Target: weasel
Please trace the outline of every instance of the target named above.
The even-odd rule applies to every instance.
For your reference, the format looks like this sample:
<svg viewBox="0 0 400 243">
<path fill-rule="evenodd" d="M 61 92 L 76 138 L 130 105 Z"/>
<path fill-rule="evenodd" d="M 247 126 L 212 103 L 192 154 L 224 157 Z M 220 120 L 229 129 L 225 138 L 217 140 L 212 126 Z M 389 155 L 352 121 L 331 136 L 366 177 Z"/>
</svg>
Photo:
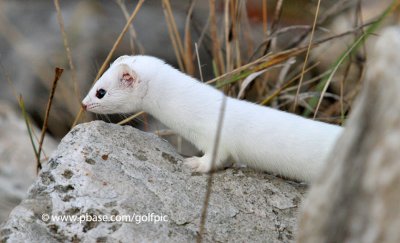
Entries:
<svg viewBox="0 0 400 243">
<path fill-rule="evenodd" d="M 185 163 L 195 171 L 205 173 L 225 166 L 229 158 L 257 169 L 278 174 L 282 176 L 310 183 L 319 173 L 342 130 L 339 126 L 311 120 L 286 112 L 262 106 L 242 100 L 227 97 L 218 150 L 214 163 L 215 167 L 211 168 L 214 143 L 216 139 L 219 116 L 224 96 L 222 92 L 191 77 L 181 72 L 157 58 L 149 56 L 137 55 L 139 56 L 121 56 L 112 63 L 109 68 L 96 82 L 82 102 L 83 108 L 88 111 L 101 114 L 122 113 L 130 113 L 143 110 L 151 115 L 178 133 L 204 152 L 204 156 L 185 159 Z"/>
</svg>

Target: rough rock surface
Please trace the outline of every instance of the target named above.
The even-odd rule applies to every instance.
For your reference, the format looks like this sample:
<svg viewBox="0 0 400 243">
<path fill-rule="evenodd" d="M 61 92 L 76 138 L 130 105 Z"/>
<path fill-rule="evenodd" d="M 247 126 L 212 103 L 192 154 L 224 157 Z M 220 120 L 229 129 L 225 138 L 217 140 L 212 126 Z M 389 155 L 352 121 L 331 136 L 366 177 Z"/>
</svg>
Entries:
<svg viewBox="0 0 400 243">
<path fill-rule="evenodd" d="M 13 108 L 5 102 L 0 102 L 0 223 L 7 219 L 11 210 L 20 203 L 23 198 L 27 195 L 27 191 L 29 187 L 34 181 L 36 177 L 36 165 L 34 152 L 29 138 L 25 122 L 21 117 L 17 115 Z M 49 156 L 53 150 L 55 150 L 57 143 L 51 137 L 47 136 L 45 139 L 43 148 L 47 155 Z M 34 129 L 35 134 L 39 136 L 41 132 L 35 126 Z"/>
<path fill-rule="evenodd" d="M 340 138 L 324 172 L 315 185 L 313 185 L 306 200 L 299 227 L 299 242 L 400 242 L 400 114 L 400 54 L 400 27 L 392 27 L 383 31 L 377 42 L 375 52 L 368 56 L 370 61 L 368 66 L 367 81 L 349 119 L 342 137 Z"/>
<path fill-rule="evenodd" d="M 44 242 L 65 241 L 90 242 L 193 242 L 197 235 L 207 176 L 191 172 L 182 163 L 182 159 L 169 144 L 152 134 L 145 133 L 128 126 L 122 126 L 96 121 L 77 126 L 65 136 L 49 162 L 43 169 L 38 179 L 30 189 L 28 198 L 12 211 L 8 220 L 1 226 L 0 237 L 1 241 L 18 242 Z M 291 242 L 294 238 L 298 206 L 307 187 L 300 184 L 248 169 L 228 169 L 215 175 L 204 238 L 206 242 L 216 241 L 223 242 L 231 241 L 235 242 Z M 87 220 L 83 222 L 63 222 L 55 220 L 46 220 L 46 215 L 89 215 L 94 218 L 103 215 L 109 216 L 136 215 L 147 216 L 152 213 L 156 215 L 167 215 L 166 222 L 97 222 Z"/>
</svg>

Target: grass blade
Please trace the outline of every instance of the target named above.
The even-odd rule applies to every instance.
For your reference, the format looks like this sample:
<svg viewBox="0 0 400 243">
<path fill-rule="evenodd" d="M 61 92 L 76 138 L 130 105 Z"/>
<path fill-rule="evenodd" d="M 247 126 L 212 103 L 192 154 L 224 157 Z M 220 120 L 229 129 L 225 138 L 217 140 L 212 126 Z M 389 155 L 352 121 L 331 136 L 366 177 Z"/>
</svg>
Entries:
<svg viewBox="0 0 400 243">
<path fill-rule="evenodd" d="M 28 130 L 28 134 L 32 145 L 33 150 L 37 160 L 38 162 L 40 159 L 38 153 L 38 151 L 34 142 L 33 136 L 32 134 L 32 130 L 30 124 L 29 118 L 26 112 L 25 105 L 21 94 L 18 99 L 19 106 L 22 112 L 23 117 L 26 124 L 27 130 Z"/>
<path fill-rule="evenodd" d="M 372 35 L 380 26 L 385 18 L 393 12 L 400 4 L 398 0 L 394 0 L 389 6 L 377 19 L 377 20 L 367 27 L 366 31 L 335 61 L 330 70 L 332 70 L 326 78 L 325 78 L 317 85 L 316 90 L 318 92 L 322 92 L 319 98 L 315 97 L 311 99 L 308 103 L 309 107 L 314 108 L 316 107 L 313 118 L 315 118 L 325 93 L 334 75 L 342 63 L 362 45 L 368 37 Z M 307 109 L 303 112 L 303 116 L 307 117 L 311 114 L 312 110 Z"/>
<path fill-rule="evenodd" d="M 93 83 L 95 83 L 100 77 L 104 72 L 108 64 L 111 60 L 111 58 L 117 48 L 121 42 L 123 37 L 128 30 L 132 22 L 136 16 L 141 7 L 145 0 L 140 0 L 137 4 L 129 19 L 126 23 L 124 27 L 107 56 L 101 67 L 98 72 Z M 83 112 L 83 108 L 81 107 L 73 123 L 72 128 L 76 125 L 80 118 Z"/>
</svg>

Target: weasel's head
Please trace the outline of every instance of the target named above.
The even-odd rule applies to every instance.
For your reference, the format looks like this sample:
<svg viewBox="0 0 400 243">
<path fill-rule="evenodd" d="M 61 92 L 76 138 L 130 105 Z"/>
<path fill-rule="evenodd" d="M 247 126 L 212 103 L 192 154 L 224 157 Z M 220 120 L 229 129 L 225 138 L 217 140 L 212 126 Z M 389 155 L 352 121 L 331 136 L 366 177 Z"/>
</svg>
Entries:
<svg viewBox="0 0 400 243">
<path fill-rule="evenodd" d="M 163 62 L 156 58 L 145 56 L 121 56 L 111 64 L 110 68 L 102 75 L 89 92 L 82 102 L 83 108 L 88 111 L 101 114 L 130 113 L 141 110 L 142 101 L 147 91 L 148 82 L 157 69 L 150 68 L 156 64 L 160 64 Z"/>
</svg>

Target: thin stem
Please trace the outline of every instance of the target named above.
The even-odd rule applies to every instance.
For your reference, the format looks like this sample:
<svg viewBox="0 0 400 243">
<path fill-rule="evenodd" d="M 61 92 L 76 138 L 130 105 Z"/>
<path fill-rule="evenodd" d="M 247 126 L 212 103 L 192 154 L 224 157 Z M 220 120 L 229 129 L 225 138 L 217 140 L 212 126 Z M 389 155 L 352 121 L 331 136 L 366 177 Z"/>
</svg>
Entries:
<svg viewBox="0 0 400 243">
<path fill-rule="evenodd" d="M 320 7 L 320 4 L 321 0 L 318 0 L 317 8 L 316 11 L 313 25 L 310 37 L 308 48 L 306 54 L 305 60 L 302 69 L 302 71 L 299 83 L 294 102 L 293 107 L 293 112 L 295 112 L 297 106 L 300 89 L 301 88 L 304 77 L 304 72 L 308 62 L 309 55 L 311 48 L 314 34 L 317 23 L 318 15 Z"/>
<path fill-rule="evenodd" d="M 100 77 L 104 72 L 106 70 L 107 66 L 111 59 L 116 49 L 120 44 L 122 40 L 123 37 L 128 30 L 132 22 L 136 16 L 141 7 L 145 0 L 140 0 L 136 6 L 129 19 L 126 23 L 124 27 L 107 56 L 101 67 L 98 72 L 93 83 L 95 83 Z M 83 113 L 83 108 L 81 107 L 75 120 L 73 123 L 72 128 L 76 125 L 80 118 L 82 113 Z"/>
<path fill-rule="evenodd" d="M 211 193 L 214 172 L 214 168 L 216 161 L 219 145 L 221 134 L 224 117 L 227 97 L 223 95 L 220 112 L 218 120 L 216 137 L 215 138 L 212 156 L 211 170 L 208 176 L 206 190 L 201 216 L 200 220 L 199 233 L 197 239 L 198 243 L 202 242 L 202 237 L 204 233 L 205 229 L 205 224 L 207 216 L 207 212 Z"/>
<path fill-rule="evenodd" d="M 78 100 L 78 103 L 80 103 L 80 98 L 81 96 L 79 91 L 77 77 L 75 68 L 72 57 L 71 50 L 69 45 L 67 36 L 65 30 L 62 14 L 59 3 L 59 0 L 54 0 L 54 2 L 57 14 L 57 18 L 60 28 L 61 33 L 62 35 L 64 46 L 69 64 L 70 69 L 72 74 L 72 78 L 74 90 L 75 95 Z"/>
<path fill-rule="evenodd" d="M 55 74 L 53 82 L 52 87 L 47 105 L 44 121 L 42 128 L 39 144 L 37 160 L 37 172 L 39 172 L 41 168 L 42 168 L 40 159 L 41 155 L 42 147 L 46 132 L 48 124 L 48 121 L 50 110 L 54 96 L 58 81 L 63 73 L 64 69 L 56 67 L 55 70 Z"/>
</svg>

